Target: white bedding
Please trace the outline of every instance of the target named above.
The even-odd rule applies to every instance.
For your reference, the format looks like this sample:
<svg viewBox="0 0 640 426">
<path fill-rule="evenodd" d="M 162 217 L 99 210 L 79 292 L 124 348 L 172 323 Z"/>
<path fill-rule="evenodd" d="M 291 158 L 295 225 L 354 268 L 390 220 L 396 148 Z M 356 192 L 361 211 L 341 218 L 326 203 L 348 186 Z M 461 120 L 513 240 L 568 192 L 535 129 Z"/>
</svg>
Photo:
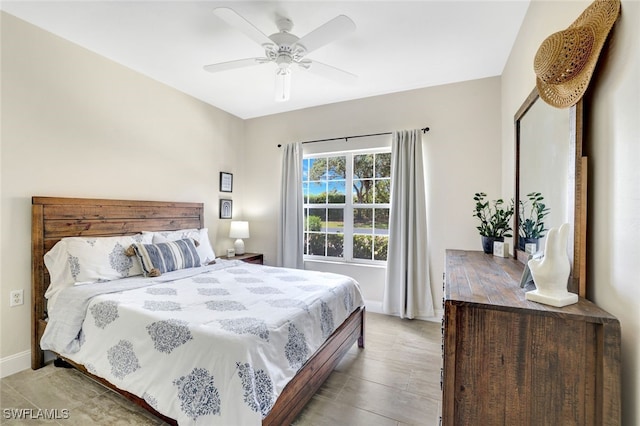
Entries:
<svg viewBox="0 0 640 426">
<path fill-rule="evenodd" d="M 104 378 L 118 387 L 141 397 L 162 414 L 175 419 L 181 424 L 259 425 L 286 384 L 335 329 L 363 302 L 358 284 L 350 278 L 341 275 L 264 266 L 232 261 L 206 267 L 179 271 L 156 278 L 127 279 L 87 286 L 69 288 L 60 293 L 54 306 L 49 306 L 49 322 L 40 345 L 85 366 L 90 372 Z"/>
</svg>

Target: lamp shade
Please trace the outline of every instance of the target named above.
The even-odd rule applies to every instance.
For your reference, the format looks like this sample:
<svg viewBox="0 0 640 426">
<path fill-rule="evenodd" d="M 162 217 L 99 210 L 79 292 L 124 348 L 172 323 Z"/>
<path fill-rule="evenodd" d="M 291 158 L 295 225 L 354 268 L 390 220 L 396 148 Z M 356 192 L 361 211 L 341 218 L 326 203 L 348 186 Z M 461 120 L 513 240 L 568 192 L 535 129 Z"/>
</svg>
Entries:
<svg viewBox="0 0 640 426">
<path fill-rule="evenodd" d="M 249 226 L 247 221 L 232 221 L 230 225 L 229 238 L 249 238 L 250 236 L 249 230 Z"/>
</svg>

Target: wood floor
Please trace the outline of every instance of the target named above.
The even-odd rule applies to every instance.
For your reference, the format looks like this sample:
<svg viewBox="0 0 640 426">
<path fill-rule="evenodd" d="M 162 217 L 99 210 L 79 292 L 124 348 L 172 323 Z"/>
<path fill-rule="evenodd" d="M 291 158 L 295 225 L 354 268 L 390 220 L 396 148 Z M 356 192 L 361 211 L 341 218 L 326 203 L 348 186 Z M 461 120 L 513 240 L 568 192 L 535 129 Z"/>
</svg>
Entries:
<svg viewBox="0 0 640 426">
<path fill-rule="evenodd" d="M 367 312 L 365 348 L 361 350 L 354 346 L 293 424 L 300 426 L 333 426 L 337 425 L 364 426 L 438 425 L 441 401 L 440 386 L 441 350 L 440 323 L 402 320 L 398 318 Z M 118 395 L 73 370 L 57 368 L 50 365 L 36 371 L 26 370 L 1 380 L 0 423 L 10 425 L 24 424 L 99 425 L 159 425 L 163 423 Z M 53 411 L 61 418 L 57 420 L 10 420 L 12 409 L 30 409 L 34 418 L 38 413 L 38 409 Z"/>
</svg>

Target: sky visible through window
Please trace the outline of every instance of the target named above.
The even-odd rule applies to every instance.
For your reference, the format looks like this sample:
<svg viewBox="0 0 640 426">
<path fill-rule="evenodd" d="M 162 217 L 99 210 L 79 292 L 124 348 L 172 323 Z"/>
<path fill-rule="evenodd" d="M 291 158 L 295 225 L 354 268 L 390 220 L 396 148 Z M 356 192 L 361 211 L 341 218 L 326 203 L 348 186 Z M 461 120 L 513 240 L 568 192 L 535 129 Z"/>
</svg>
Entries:
<svg viewBox="0 0 640 426">
<path fill-rule="evenodd" d="M 346 152 L 333 155 L 304 158 L 303 163 L 303 187 L 305 211 L 305 228 L 306 254 L 334 257 L 342 257 L 373 260 L 386 260 L 390 199 L 390 152 Z M 352 242 L 345 245 L 345 238 Z"/>
<path fill-rule="evenodd" d="M 310 158 L 303 161 L 303 181 L 308 183 L 308 194 L 312 196 L 316 196 L 326 192 L 330 192 L 335 191 L 344 194 L 346 184 L 344 175 L 341 176 L 332 171 L 329 171 L 322 176 L 323 181 L 309 181 L 309 171 L 318 159 L 314 158 Z M 336 181 L 336 179 L 341 179 L 341 181 Z"/>
</svg>

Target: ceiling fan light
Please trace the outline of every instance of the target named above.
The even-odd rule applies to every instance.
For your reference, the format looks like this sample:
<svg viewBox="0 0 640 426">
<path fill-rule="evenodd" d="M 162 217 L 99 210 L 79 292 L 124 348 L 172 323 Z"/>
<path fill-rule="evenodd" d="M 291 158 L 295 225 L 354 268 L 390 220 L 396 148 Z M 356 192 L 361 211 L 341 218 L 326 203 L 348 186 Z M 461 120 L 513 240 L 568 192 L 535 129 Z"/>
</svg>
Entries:
<svg viewBox="0 0 640 426">
<path fill-rule="evenodd" d="M 291 70 L 287 68 L 278 68 L 276 72 L 275 95 L 275 100 L 278 102 L 284 102 L 289 100 L 290 96 L 291 74 Z"/>
</svg>

